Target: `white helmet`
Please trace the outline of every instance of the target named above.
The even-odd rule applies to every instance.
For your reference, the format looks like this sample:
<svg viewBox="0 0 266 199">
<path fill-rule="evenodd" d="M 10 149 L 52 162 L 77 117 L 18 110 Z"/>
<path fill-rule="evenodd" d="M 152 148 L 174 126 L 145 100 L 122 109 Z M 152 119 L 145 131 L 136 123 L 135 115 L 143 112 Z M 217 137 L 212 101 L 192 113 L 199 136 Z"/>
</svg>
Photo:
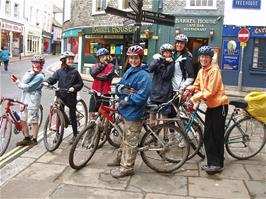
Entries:
<svg viewBox="0 0 266 199">
<path fill-rule="evenodd" d="M 182 34 L 178 34 L 175 38 L 176 41 L 181 41 L 187 43 L 188 41 L 188 37 L 186 35 Z"/>
<path fill-rule="evenodd" d="M 163 52 L 168 51 L 172 52 L 174 49 L 174 48 L 171 44 L 167 43 L 163 44 L 160 48 L 160 53 L 163 54 Z"/>
<path fill-rule="evenodd" d="M 62 53 L 60 57 L 60 61 L 61 61 L 66 58 L 69 57 L 73 57 L 74 58 L 75 57 L 74 53 L 73 53 L 69 51 L 66 51 Z"/>
</svg>

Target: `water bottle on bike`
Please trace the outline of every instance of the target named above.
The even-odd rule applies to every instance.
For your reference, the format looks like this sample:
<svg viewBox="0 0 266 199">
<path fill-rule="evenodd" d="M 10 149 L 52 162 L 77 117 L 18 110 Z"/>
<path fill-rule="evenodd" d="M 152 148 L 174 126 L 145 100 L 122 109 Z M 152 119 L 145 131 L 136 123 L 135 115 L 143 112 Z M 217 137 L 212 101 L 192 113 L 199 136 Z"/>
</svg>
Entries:
<svg viewBox="0 0 266 199">
<path fill-rule="evenodd" d="M 19 114 L 15 111 L 12 111 L 14 117 L 16 121 L 14 124 L 15 125 L 14 132 L 16 134 L 17 134 L 21 131 L 22 127 L 21 125 L 20 118 Z"/>
</svg>

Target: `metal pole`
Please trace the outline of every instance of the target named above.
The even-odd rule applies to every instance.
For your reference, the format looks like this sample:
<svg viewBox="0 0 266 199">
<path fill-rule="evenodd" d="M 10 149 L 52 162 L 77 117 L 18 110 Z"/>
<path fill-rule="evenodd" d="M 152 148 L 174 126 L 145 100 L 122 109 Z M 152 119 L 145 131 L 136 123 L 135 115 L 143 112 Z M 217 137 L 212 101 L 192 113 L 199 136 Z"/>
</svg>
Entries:
<svg viewBox="0 0 266 199">
<path fill-rule="evenodd" d="M 241 47 L 241 52 L 240 67 L 238 79 L 238 90 L 241 91 L 242 91 L 242 85 L 243 71 L 243 65 L 244 51 L 244 46 Z"/>
<path fill-rule="evenodd" d="M 135 25 L 135 32 L 133 38 L 133 44 L 135 45 L 139 45 L 140 43 L 141 26 L 142 14 L 142 12 L 143 0 L 138 0 L 137 2 L 139 13 L 136 18 Z"/>
</svg>

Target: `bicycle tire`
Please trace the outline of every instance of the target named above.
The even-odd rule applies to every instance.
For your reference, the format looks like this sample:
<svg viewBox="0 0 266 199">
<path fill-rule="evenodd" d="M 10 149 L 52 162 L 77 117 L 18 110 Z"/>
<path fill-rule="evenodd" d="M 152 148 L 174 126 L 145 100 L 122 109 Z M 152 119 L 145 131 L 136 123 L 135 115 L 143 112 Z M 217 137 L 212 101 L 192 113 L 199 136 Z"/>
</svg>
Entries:
<svg viewBox="0 0 266 199">
<path fill-rule="evenodd" d="M 112 129 L 109 128 L 112 128 L 108 125 L 110 125 L 110 123 L 108 124 L 104 124 L 103 129 L 100 133 L 99 143 L 98 144 L 97 149 L 102 148 L 103 146 L 107 141 L 107 136 L 108 132 Z"/>
<path fill-rule="evenodd" d="M 58 148 L 62 141 L 64 133 L 65 123 L 63 115 L 60 109 L 54 108 L 53 110 L 52 108 L 52 117 L 51 118 L 49 114 L 48 116 L 45 123 L 44 128 L 43 138 L 45 147 L 49 152 L 55 151 Z M 55 119 L 55 124 L 51 123 L 53 122 L 53 119 Z M 55 114 L 57 116 L 53 117 Z M 52 119 L 52 121 L 49 120 Z"/>
<path fill-rule="evenodd" d="M 78 131 L 80 131 L 87 126 L 88 120 L 88 111 L 85 101 L 83 99 L 79 99 L 78 98 L 76 107 L 77 123 Z M 78 106 L 81 105 L 80 107 Z"/>
<path fill-rule="evenodd" d="M 12 133 L 12 122 L 9 120 L 7 115 L 5 114 L 1 116 L 0 117 L 0 139 L 1 137 L 0 144 L 0 156 L 2 156 L 6 151 L 9 145 L 11 139 Z"/>
<path fill-rule="evenodd" d="M 43 106 L 40 104 L 38 109 L 39 113 L 39 122 L 38 120 L 39 128 L 41 126 L 43 118 Z"/>
<path fill-rule="evenodd" d="M 146 131 L 141 140 L 140 145 L 140 154 L 145 164 L 150 168 L 158 172 L 165 173 L 170 173 L 175 171 L 183 165 L 186 161 L 189 154 L 189 149 L 190 147 L 188 141 L 187 136 L 183 134 L 181 130 L 176 126 L 168 124 L 161 124 L 154 127 L 154 131 L 160 139 L 159 141 L 150 131 Z M 164 139 L 165 129 L 170 133 L 170 139 Z M 178 145 L 180 140 L 184 140 L 185 145 L 182 149 Z M 163 147 L 160 141 L 162 141 L 167 147 Z"/>
<path fill-rule="evenodd" d="M 75 140 L 70 150 L 69 157 L 69 163 L 71 167 L 72 168 L 78 170 L 86 166 L 86 164 L 90 161 L 94 154 L 97 149 L 97 148 L 99 141 L 100 136 L 97 129 L 97 125 L 94 123 L 89 124 L 85 129 L 83 129 Z M 84 144 L 88 144 L 88 146 L 86 145 Z M 81 159 L 80 161 L 77 159 Z"/>
<path fill-rule="evenodd" d="M 266 140 L 266 125 L 263 123 L 250 116 L 249 116 L 242 118 L 231 126 L 226 132 L 225 139 L 225 144 L 227 152 L 233 157 L 239 160 L 245 160 L 255 156 L 257 154 L 262 150 L 265 144 Z M 245 134 L 243 136 L 241 132 Z"/>
<path fill-rule="evenodd" d="M 120 134 L 113 126 L 107 134 L 106 133 L 107 140 L 109 143 L 111 145 L 116 148 L 119 148 L 122 142 L 122 135 L 120 135 Z M 122 120 L 120 124 L 120 121 L 117 125 L 121 132 L 122 132 L 121 124 L 122 126 L 123 124 Z"/>
</svg>

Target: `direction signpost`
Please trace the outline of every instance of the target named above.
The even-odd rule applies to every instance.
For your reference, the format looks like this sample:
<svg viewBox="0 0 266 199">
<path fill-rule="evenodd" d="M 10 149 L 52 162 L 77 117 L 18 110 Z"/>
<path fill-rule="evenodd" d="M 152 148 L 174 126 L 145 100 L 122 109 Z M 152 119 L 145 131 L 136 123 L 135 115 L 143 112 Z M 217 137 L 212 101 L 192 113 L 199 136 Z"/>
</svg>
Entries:
<svg viewBox="0 0 266 199">
<path fill-rule="evenodd" d="M 250 34 L 249 30 L 246 28 L 241 28 L 238 33 L 238 39 L 241 43 L 240 44 L 241 48 L 241 52 L 240 67 L 238 79 L 238 87 L 240 91 L 242 90 L 242 86 L 243 72 L 243 62 L 244 52 L 244 48 L 247 44 L 245 43 L 249 40 Z"/>
<path fill-rule="evenodd" d="M 127 18 L 135 21 L 135 31 L 133 39 L 133 43 L 135 44 L 139 44 L 140 42 L 140 38 L 141 22 L 155 23 L 158 24 L 169 26 L 174 26 L 175 24 L 175 16 L 144 10 L 142 10 L 143 4 L 143 0 L 129 0 L 129 5 L 131 9 L 135 12 L 128 12 L 117 9 L 107 6 L 105 10 L 105 12 L 111 14 Z"/>
</svg>

